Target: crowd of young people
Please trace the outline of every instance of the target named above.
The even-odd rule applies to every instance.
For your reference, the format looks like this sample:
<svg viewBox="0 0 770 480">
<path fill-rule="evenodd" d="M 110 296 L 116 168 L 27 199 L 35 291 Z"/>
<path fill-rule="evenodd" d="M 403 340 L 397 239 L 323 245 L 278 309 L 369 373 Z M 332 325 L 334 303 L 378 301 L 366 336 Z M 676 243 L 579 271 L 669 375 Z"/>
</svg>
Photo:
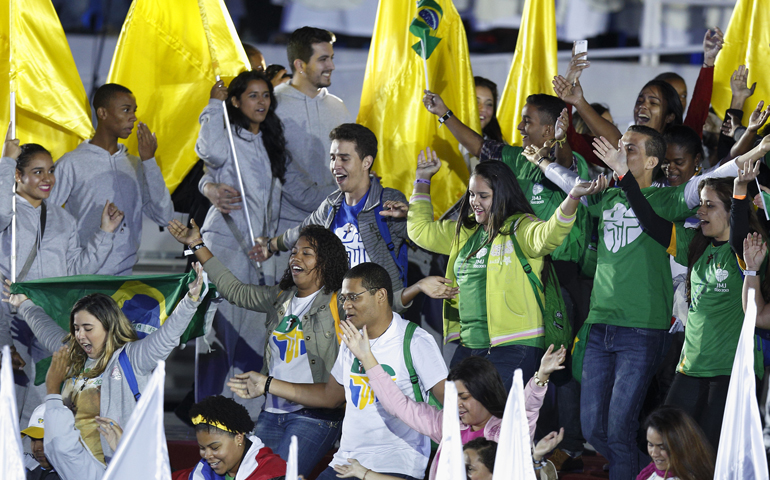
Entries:
<svg viewBox="0 0 770 480">
<path fill-rule="evenodd" d="M 275 84 L 258 49 L 249 51 L 257 67 L 213 88 L 202 114 L 196 152 L 207 168 L 197 187 L 212 202 L 202 226 L 174 221 L 171 199 L 154 157 L 158 141 L 145 124 L 138 124 L 139 159 L 118 142 L 134 132 L 137 104 L 129 88 L 109 83 L 95 95 L 96 135 L 54 163 L 45 147 L 6 137 L 0 166 L 1 272 L 7 283 L 83 273 L 129 275 L 136 261 L 143 213 L 167 229 L 195 257 L 197 278 L 162 328 L 140 340 L 113 298 L 91 294 L 73 305 L 68 333 L 23 295 L 7 293 L 0 326 L 0 344 L 13 345 L 22 426 L 43 414 L 32 412 L 44 402 L 45 431 L 35 471 L 55 471 L 62 479 L 100 479 L 154 365 L 171 354 L 200 301 L 204 269 L 222 297 L 212 326 L 218 348 L 198 359 L 197 369 L 213 379 L 188 414 L 200 446 L 201 463 L 174 474 L 174 479 L 272 479 L 285 475 L 291 437 L 298 437 L 299 471 L 306 478 L 339 441 L 331 463 L 318 477 L 437 478 L 429 441 L 441 442 L 445 380 L 455 382 L 468 477 L 474 480 L 491 480 L 503 411 L 516 368 L 523 372 L 534 469 L 544 478 L 555 478 L 545 466 L 565 471 L 578 465 L 586 441 L 608 459 L 610 479 L 706 478 L 713 469 L 732 366 L 750 286 L 756 289 L 759 329 L 768 328 L 767 233 L 750 200 L 767 176 L 762 158 L 770 151 L 770 137 L 758 137 L 770 113 L 759 101 L 739 139 L 740 110 L 750 96 L 744 67 L 732 75 L 733 101 L 715 152 L 703 150 L 715 62 L 723 42 L 719 29 L 705 33 L 703 66 L 685 116 L 686 84 L 674 73 L 649 80 L 638 94 L 632 126 L 622 133 L 607 113 L 584 99 L 579 76 L 591 64 L 578 53 L 550 92 L 530 92 L 517 123 L 524 145 L 506 146 L 495 113 L 499 93 L 493 81 L 474 77 L 482 132 L 474 132 L 450 111 L 439 94 L 426 90 L 422 106 L 441 120 L 457 139 L 471 176 L 466 193 L 452 210 L 436 221 L 429 191 L 442 162 L 429 146 L 417 156 L 412 194 L 384 187 L 373 173 L 379 141 L 369 129 L 351 122 L 343 101 L 328 92 L 334 67 L 332 32 L 304 26 L 291 35 L 287 50 L 292 79 Z M 433 336 L 400 316 L 421 293 L 443 302 L 443 343 L 458 345 L 448 366 Z M 547 304 L 562 302 L 569 326 L 585 346 L 584 356 L 570 358 L 570 344 L 550 344 Z M 407 252 L 418 248 L 446 258 L 446 274 L 407 282 Z M 45 349 L 54 355 L 44 386 L 33 387 L 34 359 Z M 557 407 L 539 415 L 552 376 Z M 764 352 L 757 350 L 756 375 L 764 374 Z M 21 260 L 12 273 L 9 258 L 13 249 Z M 14 194 L 17 232 L 10 234 Z M 676 325 L 684 325 L 683 339 L 677 344 Z M 574 375 L 557 377 L 569 365 Z M 636 445 L 646 435 L 646 452 Z"/>
</svg>

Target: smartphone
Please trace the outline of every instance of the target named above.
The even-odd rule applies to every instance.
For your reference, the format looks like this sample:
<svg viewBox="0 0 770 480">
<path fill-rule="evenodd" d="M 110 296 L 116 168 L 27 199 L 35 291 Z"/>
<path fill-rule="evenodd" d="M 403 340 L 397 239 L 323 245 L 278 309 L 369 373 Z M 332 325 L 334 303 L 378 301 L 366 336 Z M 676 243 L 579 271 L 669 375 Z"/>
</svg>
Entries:
<svg viewBox="0 0 770 480">
<path fill-rule="evenodd" d="M 574 42 L 574 51 L 573 55 L 577 55 L 581 53 L 587 53 L 587 40 L 579 40 Z M 587 59 L 587 54 L 585 58 Z"/>
</svg>

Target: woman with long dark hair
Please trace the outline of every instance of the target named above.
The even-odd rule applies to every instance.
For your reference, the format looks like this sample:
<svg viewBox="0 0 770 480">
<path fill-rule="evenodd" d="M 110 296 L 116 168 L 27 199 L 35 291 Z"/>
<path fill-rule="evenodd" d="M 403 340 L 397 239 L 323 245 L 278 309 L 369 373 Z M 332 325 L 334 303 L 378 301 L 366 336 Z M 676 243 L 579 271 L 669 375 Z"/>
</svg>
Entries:
<svg viewBox="0 0 770 480">
<path fill-rule="evenodd" d="M 212 87 L 210 100 L 200 116 L 201 129 L 196 144 L 196 152 L 206 165 L 207 172 L 198 184 L 202 192 L 223 191 L 222 195 L 232 195 L 231 203 L 225 206 L 216 201 L 209 210 L 201 230 L 205 243 L 230 271 L 244 284 L 274 285 L 282 273 L 276 271 L 274 259 L 257 264 L 247 256 L 254 237 L 275 236 L 278 224 L 282 185 L 285 179 L 287 155 L 283 126 L 275 112 L 277 104 L 272 85 L 263 72 L 249 71 L 236 76 L 226 88 L 221 80 Z M 213 326 L 225 354 L 214 352 L 198 357 L 199 371 L 212 372 L 207 382 L 196 385 L 200 395 L 229 394 L 224 384 L 225 379 L 243 371 L 258 369 L 261 363 L 260 357 L 266 336 L 264 314 L 251 312 L 225 301 L 218 306 Z M 234 154 L 228 137 L 230 133 L 232 138 L 244 191 L 240 191 Z M 261 407 L 256 401 L 246 405 L 255 419 Z M 226 106 L 232 132 L 226 131 L 222 101 Z"/>
<path fill-rule="evenodd" d="M 637 475 L 637 480 L 651 480 L 672 478 L 676 480 L 697 480 L 714 478 L 715 458 L 714 450 L 709 444 L 702 431 L 692 418 L 681 409 L 670 406 L 662 406 L 651 413 L 647 418 L 644 425 L 646 432 L 648 453 L 653 461 Z"/>
<path fill-rule="evenodd" d="M 451 367 L 470 355 L 484 356 L 494 364 L 509 389 L 515 368 L 522 368 L 525 379 L 532 376 L 545 349 L 543 317 L 531 285 L 517 254 L 517 249 L 540 278 L 548 254 L 561 244 L 572 227 L 580 197 L 600 191 L 604 185 L 604 179 L 575 185 L 547 222 L 536 218 L 511 169 L 501 161 L 480 162 L 475 168 L 462 202 L 458 221 L 446 220 L 434 222 L 430 194 L 430 180 L 441 167 L 436 154 L 429 149 L 427 158 L 422 152 L 418 160 L 415 186 L 408 210 L 408 232 L 411 239 L 419 246 L 433 252 L 450 256 L 445 276 L 460 287 L 458 299 L 444 301 L 444 327 L 445 341 L 461 341 L 452 360 Z"/>
<path fill-rule="evenodd" d="M 736 258 L 743 258 L 743 241 L 750 231 L 767 237 L 745 195 L 747 183 L 755 178 L 759 170 L 759 161 L 749 160 L 736 179 L 726 178 L 706 178 L 699 183 L 700 205 L 696 213 L 700 222 L 697 228 L 686 228 L 681 224 L 671 222 L 656 214 L 643 194 L 629 169 L 620 184 L 645 233 L 667 249 L 677 263 L 687 266 L 686 295 L 689 305 L 684 343 L 674 379 L 665 403 L 682 408 L 700 425 L 714 449 L 718 447 L 724 410 L 733 362 L 744 318 L 741 307 L 742 268 Z M 757 371 L 759 377 L 764 371 Z"/>
</svg>

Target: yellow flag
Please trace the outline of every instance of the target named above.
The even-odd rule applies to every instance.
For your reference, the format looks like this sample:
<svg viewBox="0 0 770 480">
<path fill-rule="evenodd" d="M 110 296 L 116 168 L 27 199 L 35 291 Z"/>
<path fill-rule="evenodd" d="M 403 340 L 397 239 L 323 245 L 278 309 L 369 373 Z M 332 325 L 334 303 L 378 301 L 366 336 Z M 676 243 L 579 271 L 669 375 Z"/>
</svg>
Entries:
<svg viewBox="0 0 770 480">
<path fill-rule="evenodd" d="M 463 24 L 451 0 L 420 0 L 417 4 L 411 0 L 380 1 L 376 23 L 368 58 L 358 118 L 358 123 L 370 128 L 376 135 L 379 143 L 379 152 L 373 168 L 382 178 L 383 185 L 400 190 L 408 197 L 411 193 L 417 159 L 420 150 L 429 147 L 436 149 L 443 163 L 441 170 L 433 179 L 432 198 L 436 215 L 440 215 L 457 201 L 465 192 L 469 173 L 459 151 L 459 144 L 446 127 L 439 128 L 437 117 L 426 110 L 422 103 L 423 92 L 426 88 L 426 77 L 421 53 L 420 38 L 426 45 L 429 89 L 440 95 L 460 120 L 477 131 L 481 131 L 477 108 L 473 78 Z"/>
<path fill-rule="evenodd" d="M 730 79 L 733 73 L 742 64 L 747 66 L 749 70 L 748 84 L 757 83 L 754 94 L 744 103 L 744 124 L 748 121 L 750 115 L 760 100 L 764 100 L 766 106 L 770 100 L 770 62 L 770 9 L 767 0 L 738 0 L 724 38 L 724 45 L 716 60 L 712 96 L 712 106 L 721 119 L 730 105 L 731 98 Z"/>
<path fill-rule="evenodd" d="M 521 134 L 516 128 L 528 95 L 541 93 L 553 95 L 552 79 L 558 74 L 557 59 L 557 45 L 554 0 L 526 0 L 512 65 L 498 107 L 497 116 L 504 138 L 513 145 L 522 145 Z"/>
<path fill-rule="evenodd" d="M 22 143 L 38 143 L 48 149 L 55 160 L 93 135 L 89 102 L 58 17 L 50 0 L 11 0 L 0 6 L 0 123 L 3 138 L 10 119 L 10 92 L 12 87 L 16 94 L 16 135 Z"/>
<path fill-rule="evenodd" d="M 123 85 L 132 91 L 137 101 L 137 117 L 156 133 L 158 144 L 156 159 L 169 189 L 173 192 L 198 159 L 193 148 L 199 131 L 198 117 L 209 100 L 210 91 L 219 73 L 226 83 L 240 72 L 250 69 L 248 60 L 223 0 L 134 0 L 124 23 L 115 51 L 107 81 Z M 138 154 L 135 132 L 126 142 L 131 153 Z"/>
</svg>

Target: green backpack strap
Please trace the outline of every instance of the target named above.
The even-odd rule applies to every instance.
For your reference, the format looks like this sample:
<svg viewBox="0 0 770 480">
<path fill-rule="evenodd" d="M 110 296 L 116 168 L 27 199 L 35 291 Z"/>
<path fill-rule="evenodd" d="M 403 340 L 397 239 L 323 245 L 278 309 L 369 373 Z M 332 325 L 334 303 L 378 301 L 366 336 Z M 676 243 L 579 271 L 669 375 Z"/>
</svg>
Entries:
<svg viewBox="0 0 770 480">
<path fill-rule="evenodd" d="M 523 253 L 515 235 L 515 231 L 510 236 L 517 256 L 529 280 L 542 315 L 545 316 L 545 311 L 541 295 L 544 295 L 544 288 L 539 278 L 533 271 L 531 266 Z"/>
<path fill-rule="evenodd" d="M 416 402 L 422 402 L 423 400 L 422 393 L 419 384 L 419 377 L 414 368 L 410 346 L 412 338 L 417 327 L 416 323 L 409 321 L 405 331 L 403 349 L 404 359 L 411 381 Z"/>
</svg>

